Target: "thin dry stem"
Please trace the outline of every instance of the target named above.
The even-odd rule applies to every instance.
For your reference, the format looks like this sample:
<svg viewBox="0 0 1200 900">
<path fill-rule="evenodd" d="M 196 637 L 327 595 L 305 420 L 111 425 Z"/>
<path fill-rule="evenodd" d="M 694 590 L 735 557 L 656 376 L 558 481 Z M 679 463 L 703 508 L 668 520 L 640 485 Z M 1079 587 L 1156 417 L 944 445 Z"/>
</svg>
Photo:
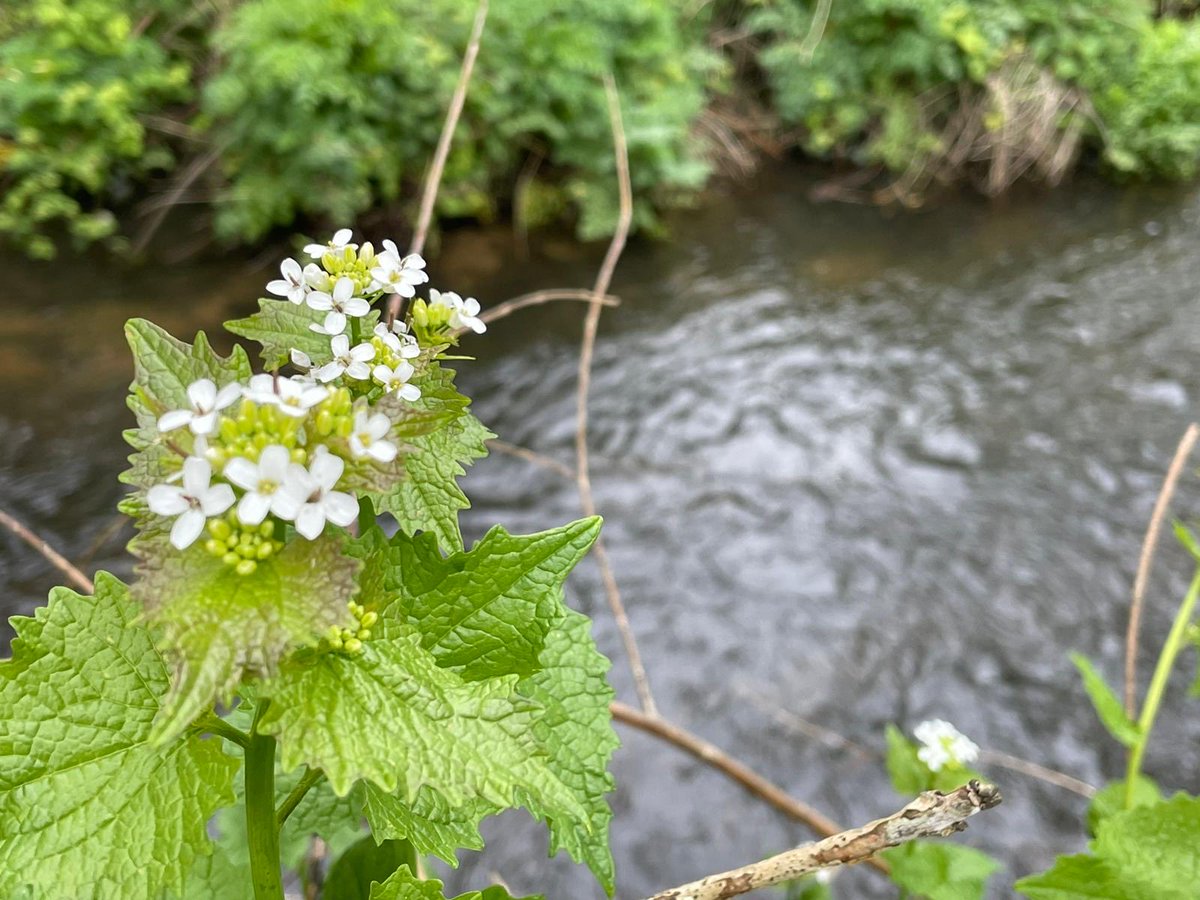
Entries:
<svg viewBox="0 0 1200 900">
<path fill-rule="evenodd" d="M 803 824 L 817 834 L 826 837 L 840 833 L 842 827 L 819 811 L 790 795 L 784 790 L 727 753 L 704 739 L 657 715 L 648 714 L 618 701 L 610 703 L 610 712 L 615 720 L 657 737 L 688 753 L 710 766 L 789 817 Z M 880 860 L 871 860 L 870 864 L 885 874 L 891 870 Z"/>
<path fill-rule="evenodd" d="M 516 297 L 494 306 L 480 315 L 481 320 L 489 324 L 497 320 L 504 318 L 521 309 L 556 301 L 575 301 L 592 302 L 595 298 L 594 292 L 583 289 L 548 289 L 533 292 Z M 598 300 L 601 305 L 613 307 L 618 306 L 620 302 L 619 298 L 606 294 Z"/>
<path fill-rule="evenodd" d="M 520 446 L 498 439 L 493 439 L 486 442 L 489 448 L 501 453 L 523 459 L 534 464 L 552 471 L 567 479 L 573 479 L 574 473 L 569 467 L 557 460 Z"/>
<path fill-rule="evenodd" d="M 424 183 L 421 201 L 409 252 L 415 254 L 423 252 L 431 224 L 437 196 L 455 131 L 462 112 L 477 57 L 488 12 L 489 0 L 479 0 L 467 48 L 464 55 L 457 83 L 449 105 L 437 146 Z M 402 299 L 397 293 L 388 298 L 387 319 L 389 323 L 398 316 Z"/>
<path fill-rule="evenodd" d="M 1200 437 L 1200 426 L 1193 422 L 1185 432 L 1178 445 L 1157 498 L 1143 542 L 1133 588 L 1126 640 L 1124 699 L 1126 714 L 1132 718 L 1136 715 L 1136 670 L 1141 616 L 1149 574 L 1160 535 L 1161 529 L 1186 461 Z"/>
<path fill-rule="evenodd" d="M 585 517 L 597 515 L 590 480 L 588 445 L 588 400 L 592 364 L 599 319 L 614 271 L 626 243 L 633 215 L 633 200 L 626 139 L 621 113 L 619 94 L 611 74 L 605 74 L 604 83 L 613 135 L 619 192 L 619 215 L 615 230 L 594 284 L 584 324 L 578 371 L 576 434 L 576 481 Z M 647 714 L 656 715 L 657 711 L 637 642 L 626 612 L 602 537 L 593 546 L 593 556 L 599 567 L 607 599 L 621 637 L 642 708 Z"/>
<path fill-rule="evenodd" d="M 35 549 L 70 580 L 74 584 L 86 593 L 94 593 L 94 582 L 79 569 L 40 537 L 7 512 L 0 510 L 0 524 L 7 528 Z"/>
<path fill-rule="evenodd" d="M 1077 778 L 1028 760 L 990 749 L 981 749 L 980 760 L 985 766 L 989 764 L 999 766 L 1058 787 L 1089 799 L 1095 795 L 1098 789 L 1094 786 Z"/>
<path fill-rule="evenodd" d="M 656 894 L 648 900 L 724 900 L 761 888 L 792 880 L 819 870 L 843 866 L 871 860 L 881 851 L 916 839 L 948 836 L 965 829 L 967 818 L 1001 803 L 1000 792 L 994 785 L 973 781 L 951 792 L 927 791 L 892 815 L 829 837 L 821 841 L 800 846 L 768 859 L 715 875 Z"/>
</svg>

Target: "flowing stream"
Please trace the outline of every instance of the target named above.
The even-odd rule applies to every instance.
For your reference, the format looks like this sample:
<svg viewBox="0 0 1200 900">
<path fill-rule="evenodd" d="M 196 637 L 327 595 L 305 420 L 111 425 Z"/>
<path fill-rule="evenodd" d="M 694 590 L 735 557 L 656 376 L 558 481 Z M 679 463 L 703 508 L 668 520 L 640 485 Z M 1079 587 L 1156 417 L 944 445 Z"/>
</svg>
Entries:
<svg viewBox="0 0 1200 900">
<path fill-rule="evenodd" d="M 986 748 L 1017 755 L 1097 784 L 1122 773 L 1123 755 L 1092 714 L 1066 654 L 1082 650 L 1119 686 L 1128 600 L 1142 534 L 1167 464 L 1200 396 L 1200 253 L 1200 193 L 1082 181 L 1054 193 L 1013 197 L 1001 204 L 961 197 L 913 214 L 806 202 L 806 173 L 785 167 L 676 218 L 671 242 L 634 242 L 612 286 L 624 303 L 603 313 L 591 387 L 592 481 L 615 568 L 661 710 L 849 826 L 898 808 L 879 759 L 885 725 L 946 717 Z M 183 337 L 250 310 L 268 269 L 230 259 L 135 269 L 67 256 L 51 266 L 0 258 L 0 503 L 73 558 L 129 575 L 117 514 L 130 363 L 120 330 L 125 317 L 146 315 Z M 622 728 L 613 840 L 625 900 L 787 848 L 807 834 L 697 761 L 648 737 Z M 581 303 L 560 303 L 521 311 L 463 347 L 479 360 L 457 364 L 479 416 L 505 440 L 571 464 Z M 962 840 L 1002 857 L 994 896 L 1008 896 L 1012 878 L 1046 866 L 1056 853 L 1082 851 L 1084 798 L 999 767 L 983 767 L 1003 787 L 1005 804 L 974 821 Z M 602 249 L 543 239 L 526 260 L 503 231 L 454 232 L 431 262 L 435 286 L 466 287 L 487 305 L 535 287 L 590 286 Z M 516 531 L 542 530 L 579 514 L 574 484 L 552 470 L 495 453 L 464 480 L 475 505 L 463 518 L 469 540 L 497 521 Z M 485 824 L 486 854 L 465 853 L 454 887 L 481 886 L 496 872 L 516 890 L 575 900 L 602 896 L 586 872 L 562 857 L 546 862 L 544 829 L 513 812 Z M 1147 770 L 1170 789 L 1200 790 L 1200 709 L 1185 693 L 1191 662 L 1182 664 L 1148 753 Z M 28 614 L 60 579 L 33 550 L 0 535 L 0 615 Z M 1143 686 L 1191 567 L 1168 536 L 1151 580 L 1144 629 Z M 594 564 L 587 561 L 568 585 L 568 602 L 593 616 L 618 695 L 632 703 L 634 691 Z M 895 895 L 871 872 L 839 875 L 845 897 Z M 1188 473 L 1173 510 L 1181 517 L 1200 511 L 1196 476 Z M 805 729 L 797 716 L 861 745 L 849 751 Z"/>
</svg>

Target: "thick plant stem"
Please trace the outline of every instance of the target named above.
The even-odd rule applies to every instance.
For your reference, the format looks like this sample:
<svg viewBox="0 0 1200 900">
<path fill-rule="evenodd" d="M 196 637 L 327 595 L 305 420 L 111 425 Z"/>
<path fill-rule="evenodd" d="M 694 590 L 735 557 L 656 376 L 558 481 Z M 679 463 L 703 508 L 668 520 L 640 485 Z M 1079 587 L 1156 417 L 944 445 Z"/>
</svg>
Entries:
<svg viewBox="0 0 1200 900">
<path fill-rule="evenodd" d="M 1130 751 L 1126 776 L 1124 807 L 1129 810 L 1134 804 L 1136 778 L 1140 773 L 1145 750 L 1175 662 L 1184 642 L 1187 629 L 1193 618 L 1197 602 L 1200 597 L 1200 568 L 1198 568 L 1182 602 L 1161 652 L 1146 695 L 1138 722 L 1139 738 Z"/>
<path fill-rule="evenodd" d="M 272 737 L 258 733 L 257 725 L 266 704 L 259 707 L 245 757 L 245 794 L 247 830 L 252 880 L 256 900 L 283 900 L 284 896 L 281 875 L 278 825 L 275 804 L 275 790 L 274 783 L 276 742 Z"/>
</svg>

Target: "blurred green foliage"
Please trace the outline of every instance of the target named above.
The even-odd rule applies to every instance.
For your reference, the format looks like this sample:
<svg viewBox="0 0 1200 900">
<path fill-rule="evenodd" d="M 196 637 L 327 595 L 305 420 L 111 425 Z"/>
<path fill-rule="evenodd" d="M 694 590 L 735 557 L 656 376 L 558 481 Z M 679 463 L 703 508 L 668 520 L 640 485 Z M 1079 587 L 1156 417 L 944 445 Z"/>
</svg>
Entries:
<svg viewBox="0 0 1200 900">
<path fill-rule="evenodd" d="M 1047 105 L 1048 129 L 1059 132 L 1082 125 L 1086 145 L 1098 148 L 1111 171 L 1135 175 L 1181 178 L 1194 175 L 1200 156 L 1200 21 L 1155 18 L 1159 5 L 1145 0 L 833 0 L 824 33 L 814 49 L 808 38 L 818 0 L 747 0 L 746 25 L 758 43 L 758 56 L 783 122 L 803 126 L 802 149 L 815 156 L 845 158 L 899 173 L 951 151 L 945 127 L 966 104 L 982 104 L 985 126 L 999 133 L 1007 115 L 997 98 L 1006 86 L 999 79 L 1014 60 L 1032 62 L 1069 96 L 1084 98 L 1070 109 Z M 1175 5 L 1169 11 L 1190 15 L 1192 7 Z"/>
<path fill-rule="evenodd" d="M 1008 125 L 996 97 L 1029 97 L 1047 83 L 1061 90 L 1061 105 L 1046 104 L 1043 132 L 1075 136 L 1119 175 L 1188 178 L 1200 167 L 1200 28 L 1192 2 L 1157 5 L 1141 0 L 832 0 L 821 29 L 822 0 L 722 0 L 712 4 L 653 0 L 495 0 L 439 199 L 440 216 L 486 219 L 510 215 L 528 227 L 568 219 L 584 239 L 609 233 L 617 213 L 612 147 L 601 75 L 611 70 L 620 86 L 637 202 L 636 227 L 654 230 L 656 210 L 690 200 L 711 175 L 713 155 L 742 136 L 708 111 L 760 95 L 804 152 L 903 173 L 950 154 L 947 124 L 972 107 L 984 139 Z M 0 234 L 38 257 L 52 255 L 56 238 L 120 246 L 116 212 L 174 184 L 209 205 L 217 235 L 226 242 L 255 241 L 279 226 L 343 224 L 370 210 L 413 200 L 438 136 L 475 13 L 467 0 L 211 0 L 24 0 L 0 6 Z"/>
</svg>

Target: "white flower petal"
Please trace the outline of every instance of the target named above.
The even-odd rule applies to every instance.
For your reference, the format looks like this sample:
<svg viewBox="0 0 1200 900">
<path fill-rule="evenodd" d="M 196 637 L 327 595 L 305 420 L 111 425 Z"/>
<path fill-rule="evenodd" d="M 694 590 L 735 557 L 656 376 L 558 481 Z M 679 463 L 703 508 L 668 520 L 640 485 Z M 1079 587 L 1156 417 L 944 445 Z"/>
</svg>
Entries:
<svg viewBox="0 0 1200 900">
<path fill-rule="evenodd" d="M 339 457 L 330 453 L 317 453 L 311 462 L 309 468 L 309 473 L 319 487 L 326 490 L 334 486 L 343 473 L 344 469 L 344 461 Z"/>
<path fill-rule="evenodd" d="M 358 504 L 353 496 L 345 492 L 331 491 L 323 499 L 322 504 L 326 517 L 335 524 L 346 528 L 356 520 L 358 512 Z"/>
<path fill-rule="evenodd" d="M 193 416 L 189 424 L 191 431 L 197 435 L 210 435 L 216 426 L 217 416 L 216 412 L 207 412 L 206 414 Z"/>
<path fill-rule="evenodd" d="M 235 457 L 227 462 L 222 473 L 223 477 L 244 490 L 251 491 L 256 490 L 260 478 L 259 467 L 249 460 L 242 457 Z"/>
<path fill-rule="evenodd" d="M 327 383 L 336 379 L 342 375 L 345 371 L 345 367 L 336 361 L 333 361 L 315 370 L 313 374 L 319 381 Z"/>
<path fill-rule="evenodd" d="M 204 378 L 196 381 L 189 385 L 186 391 L 188 397 L 194 408 L 200 410 L 207 410 L 212 408 L 217 395 L 216 385 L 210 379 Z"/>
<path fill-rule="evenodd" d="M 279 489 L 270 497 L 270 512 L 284 521 L 290 521 L 295 518 L 303 502 L 293 492 L 285 489 Z"/>
<path fill-rule="evenodd" d="M 328 293 L 314 290 L 308 294 L 305 301 L 310 308 L 319 311 L 327 311 L 331 309 L 333 305 L 333 299 Z"/>
<path fill-rule="evenodd" d="M 159 484 L 151 487 L 147 493 L 147 503 L 150 511 L 158 515 L 167 516 L 176 516 L 187 510 L 190 504 L 184 497 L 182 488 L 174 485 Z"/>
<path fill-rule="evenodd" d="M 365 299 L 353 297 L 344 302 L 344 311 L 347 316 L 360 317 L 367 315 L 371 308 L 370 304 Z"/>
<path fill-rule="evenodd" d="M 236 499 L 231 485 L 221 483 L 213 486 L 199 497 L 200 507 L 206 516 L 215 516 L 227 511 L 234 503 Z"/>
<path fill-rule="evenodd" d="M 346 317 L 344 313 L 339 311 L 334 310 L 327 313 L 323 323 L 324 331 L 331 335 L 340 335 L 344 332 L 346 325 Z"/>
<path fill-rule="evenodd" d="M 293 364 L 299 368 L 308 369 L 312 367 L 312 360 L 304 351 L 294 348 L 290 352 L 290 359 Z"/>
<path fill-rule="evenodd" d="M 211 466 L 207 459 L 200 457 L 192 456 L 185 459 L 182 469 L 183 475 L 183 489 L 184 493 L 193 497 L 198 497 L 208 489 L 211 479 Z"/>
<path fill-rule="evenodd" d="M 376 352 L 374 346 L 369 343 L 362 343 L 349 350 L 350 358 L 357 362 L 364 362 L 374 359 Z"/>
<path fill-rule="evenodd" d="M 345 374 L 349 377 L 358 380 L 368 380 L 370 377 L 370 367 L 364 362 L 355 361 L 345 368 Z"/>
<path fill-rule="evenodd" d="M 170 543 L 180 550 L 187 549 L 200 535 L 204 528 L 206 520 L 204 513 L 197 509 L 187 509 L 175 522 L 170 533 Z"/>
<path fill-rule="evenodd" d="M 331 339 L 331 348 L 332 354 L 335 358 L 346 354 L 349 349 L 349 336 L 339 333 Z"/>
<path fill-rule="evenodd" d="M 243 388 L 239 383 L 235 382 L 227 385 L 220 390 L 217 394 L 214 402 L 213 409 L 218 410 L 224 409 L 233 403 L 241 397 Z"/>
<path fill-rule="evenodd" d="M 371 457 L 380 462 L 386 463 L 394 460 L 397 455 L 397 448 L 389 442 L 378 440 L 373 442 L 367 449 L 367 454 Z"/>
<path fill-rule="evenodd" d="M 266 286 L 266 290 L 271 293 L 281 297 L 288 297 L 293 288 L 292 284 L 285 280 L 272 280 Z"/>
<path fill-rule="evenodd" d="M 349 277 L 341 277 L 337 280 L 332 293 L 332 297 L 335 302 L 340 305 L 345 303 L 352 298 L 354 289 L 354 283 Z"/>
<path fill-rule="evenodd" d="M 165 432 L 174 430 L 189 424 L 194 414 L 191 410 L 176 410 L 165 413 L 158 419 L 158 428 L 160 432 Z"/>
<path fill-rule="evenodd" d="M 417 386 L 409 384 L 405 384 L 396 391 L 401 398 L 413 403 L 421 398 L 421 391 Z"/>
<path fill-rule="evenodd" d="M 237 517 L 246 525 L 258 525 L 264 520 L 271 506 L 271 497 L 255 492 L 251 492 L 244 495 L 238 505 Z"/>
<path fill-rule="evenodd" d="M 351 228 L 342 228 L 334 233 L 331 243 L 335 246 L 344 246 L 348 244 L 353 235 Z"/>
<path fill-rule="evenodd" d="M 298 511 L 295 517 L 295 525 L 297 532 L 309 540 L 313 540 L 321 534 L 325 524 L 325 513 L 320 504 L 312 503 L 305 503 Z"/>
</svg>

